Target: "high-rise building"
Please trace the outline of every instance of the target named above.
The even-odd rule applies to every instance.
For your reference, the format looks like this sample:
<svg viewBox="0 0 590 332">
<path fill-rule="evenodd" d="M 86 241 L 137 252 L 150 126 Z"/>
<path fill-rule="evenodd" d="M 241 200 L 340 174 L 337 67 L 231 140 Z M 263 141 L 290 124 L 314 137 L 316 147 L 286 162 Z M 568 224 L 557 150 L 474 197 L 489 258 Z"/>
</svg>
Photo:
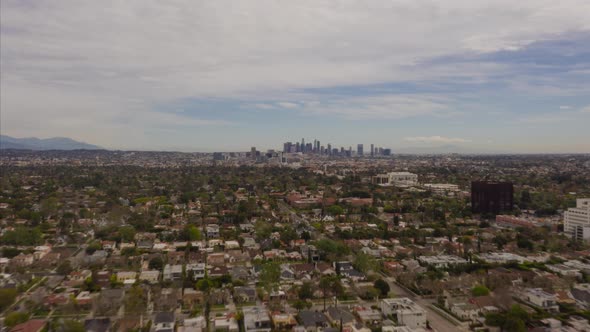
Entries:
<svg viewBox="0 0 590 332">
<path fill-rule="evenodd" d="M 383 155 L 386 156 L 390 156 L 391 154 L 391 149 L 383 149 L 382 152 Z"/>
<path fill-rule="evenodd" d="M 499 214 L 506 211 L 511 211 L 513 207 L 513 184 L 509 182 L 474 181 L 471 185 L 471 208 L 473 213 L 486 213 Z"/>
<path fill-rule="evenodd" d="M 370 145 L 371 149 L 370 152 L 370 156 L 373 157 L 375 156 L 375 151 L 374 144 L 372 144 Z"/>
<path fill-rule="evenodd" d="M 332 148 L 330 143 L 328 143 L 327 148 L 328 155 L 332 155 Z"/>
<path fill-rule="evenodd" d="M 257 159 L 257 152 L 256 147 L 251 147 L 251 158 L 255 160 Z"/>
<path fill-rule="evenodd" d="M 569 208 L 564 214 L 564 233 L 576 240 L 590 240 L 590 198 L 586 198 L 584 199 L 576 199 L 576 208 Z"/>
<path fill-rule="evenodd" d="M 363 156 L 364 152 L 363 151 L 363 144 L 358 144 L 357 147 L 357 155 L 359 156 Z"/>
</svg>

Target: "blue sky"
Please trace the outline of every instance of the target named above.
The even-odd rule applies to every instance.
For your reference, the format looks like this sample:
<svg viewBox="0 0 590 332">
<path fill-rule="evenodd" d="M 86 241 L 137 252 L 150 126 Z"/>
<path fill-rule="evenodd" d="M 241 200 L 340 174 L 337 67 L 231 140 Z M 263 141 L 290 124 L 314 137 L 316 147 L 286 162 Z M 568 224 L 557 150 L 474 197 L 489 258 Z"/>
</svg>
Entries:
<svg viewBox="0 0 590 332">
<path fill-rule="evenodd" d="M 6 1 L 0 3 L 1 130 L 4 135 L 46 137 L 65 136 L 110 148 L 151 150 L 216 151 L 280 148 L 285 141 L 320 139 L 322 143 L 348 147 L 361 143 L 400 149 L 453 145 L 467 152 L 590 152 L 590 2 L 581 0 L 553 1 L 492 2 L 455 0 L 438 3 L 414 1 L 302 1 L 294 2 L 256 1 L 175 2 L 147 1 L 104 2 L 88 1 Z"/>
</svg>

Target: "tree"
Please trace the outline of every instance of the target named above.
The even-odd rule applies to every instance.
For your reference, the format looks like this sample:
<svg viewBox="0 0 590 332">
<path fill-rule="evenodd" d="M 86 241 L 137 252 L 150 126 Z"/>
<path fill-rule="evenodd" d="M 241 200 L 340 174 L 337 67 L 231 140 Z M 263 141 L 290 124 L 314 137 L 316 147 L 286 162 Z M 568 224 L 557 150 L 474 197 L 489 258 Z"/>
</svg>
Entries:
<svg viewBox="0 0 590 332">
<path fill-rule="evenodd" d="M 472 291 L 472 295 L 475 297 L 484 296 L 489 295 L 490 291 L 486 286 L 482 285 L 477 285 L 473 287 Z"/>
<path fill-rule="evenodd" d="M 353 262 L 353 266 L 358 270 L 361 272 L 365 273 L 369 271 L 375 271 L 377 270 L 379 265 L 378 264 L 375 259 L 371 256 L 362 252 L 359 252 L 355 258 Z"/>
<path fill-rule="evenodd" d="M 147 307 L 147 301 L 145 293 L 143 289 L 137 285 L 133 285 L 126 294 L 125 303 L 125 309 L 126 313 L 138 314 L 144 312 Z"/>
<path fill-rule="evenodd" d="M 21 312 L 11 312 L 5 316 L 4 324 L 8 327 L 10 328 L 15 326 L 21 323 L 26 322 L 29 318 L 29 314 Z"/>
<path fill-rule="evenodd" d="M 266 262 L 262 267 L 259 277 L 259 281 L 264 289 L 269 293 L 277 289 L 280 278 L 280 265 L 275 262 Z"/>
<path fill-rule="evenodd" d="M 121 242 L 130 242 L 134 241 L 135 236 L 136 232 L 134 227 L 132 226 L 124 226 L 119 228 L 119 235 L 121 239 Z"/>
<path fill-rule="evenodd" d="M 4 311 L 6 309 L 13 303 L 16 298 L 17 294 L 17 290 L 15 289 L 8 288 L 4 289 L 0 289 L 0 312 Z"/>
<path fill-rule="evenodd" d="M 202 238 L 201 231 L 194 225 L 189 225 L 188 227 L 187 225 L 188 240 L 191 241 L 200 241 Z"/>
<path fill-rule="evenodd" d="M 312 283 L 310 282 L 304 282 L 300 288 L 299 289 L 298 294 L 300 299 L 309 299 L 313 298 L 313 290 Z"/>
<path fill-rule="evenodd" d="M 336 205 L 332 205 L 326 209 L 327 213 L 333 216 L 338 216 L 343 214 L 344 213 L 344 209 L 340 206 Z"/>
<path fill-rule="evenodd" d="M 156 256 L 149 261 L 149 269 L 161 270 L 163 268 L 164 264 L 163 260 L 160 256 Z"/>
<path fill-rule="evenodd" d="M 62 324 L 61 332 L 84 332 L 85 330 L 84 324 L 78 321 L 74 320 L 65 320 Z"/>
<path fill-rule="evenodd" d="M 374 288 L 378 290 L 381 296 L 381 297 L 385 297 L 389 294 L 390 290 L 390 287 L 388 283 L 382 279 L 379 279 L 374 282 Z"/>
</svg>

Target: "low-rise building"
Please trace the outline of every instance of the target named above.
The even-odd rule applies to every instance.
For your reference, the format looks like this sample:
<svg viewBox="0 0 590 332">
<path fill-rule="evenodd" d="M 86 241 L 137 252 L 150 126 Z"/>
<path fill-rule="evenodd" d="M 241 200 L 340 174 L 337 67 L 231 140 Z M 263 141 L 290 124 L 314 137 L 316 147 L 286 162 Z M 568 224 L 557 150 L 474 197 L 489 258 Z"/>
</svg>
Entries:
<svg viewBox="0 0 590 332">
<path fill-rule="evenodd" d="M 392 315 L 396 317 L 399 325 L 404 325 L 413 328 L 426 328 L 427 315 L 425 310 L 409 298 L 397 298 L 391 299 L 383 299 L 380 304 L 383 314 L 387 316 Z"/>
</svg>

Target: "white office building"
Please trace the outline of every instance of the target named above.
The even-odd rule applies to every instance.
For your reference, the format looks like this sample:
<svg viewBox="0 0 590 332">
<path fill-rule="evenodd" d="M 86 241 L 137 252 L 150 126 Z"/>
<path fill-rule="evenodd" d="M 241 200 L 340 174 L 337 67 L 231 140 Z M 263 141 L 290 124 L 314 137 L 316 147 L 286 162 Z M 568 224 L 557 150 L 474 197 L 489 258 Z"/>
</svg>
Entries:
<svg viewBox="0 0 590 332">
<path fill-rule="evenodd" d="M 569 208 L 564 214 L 564 232 L 571 237 L 577 240 L 590 240 L 590 198 L 586 198 L 584 199 L 577 199 L 576 204 L 576 208 Z"/>
<path fill-rule="evenodd" d="M 416 185 L 418 182 L 418 175 L 408 172 L 392 172 L 384 174 L 380 174 L 372 178 L 372 182 L 379 185 L 386 186 L 397 186 L 404 187 Z"/>
</svg>

